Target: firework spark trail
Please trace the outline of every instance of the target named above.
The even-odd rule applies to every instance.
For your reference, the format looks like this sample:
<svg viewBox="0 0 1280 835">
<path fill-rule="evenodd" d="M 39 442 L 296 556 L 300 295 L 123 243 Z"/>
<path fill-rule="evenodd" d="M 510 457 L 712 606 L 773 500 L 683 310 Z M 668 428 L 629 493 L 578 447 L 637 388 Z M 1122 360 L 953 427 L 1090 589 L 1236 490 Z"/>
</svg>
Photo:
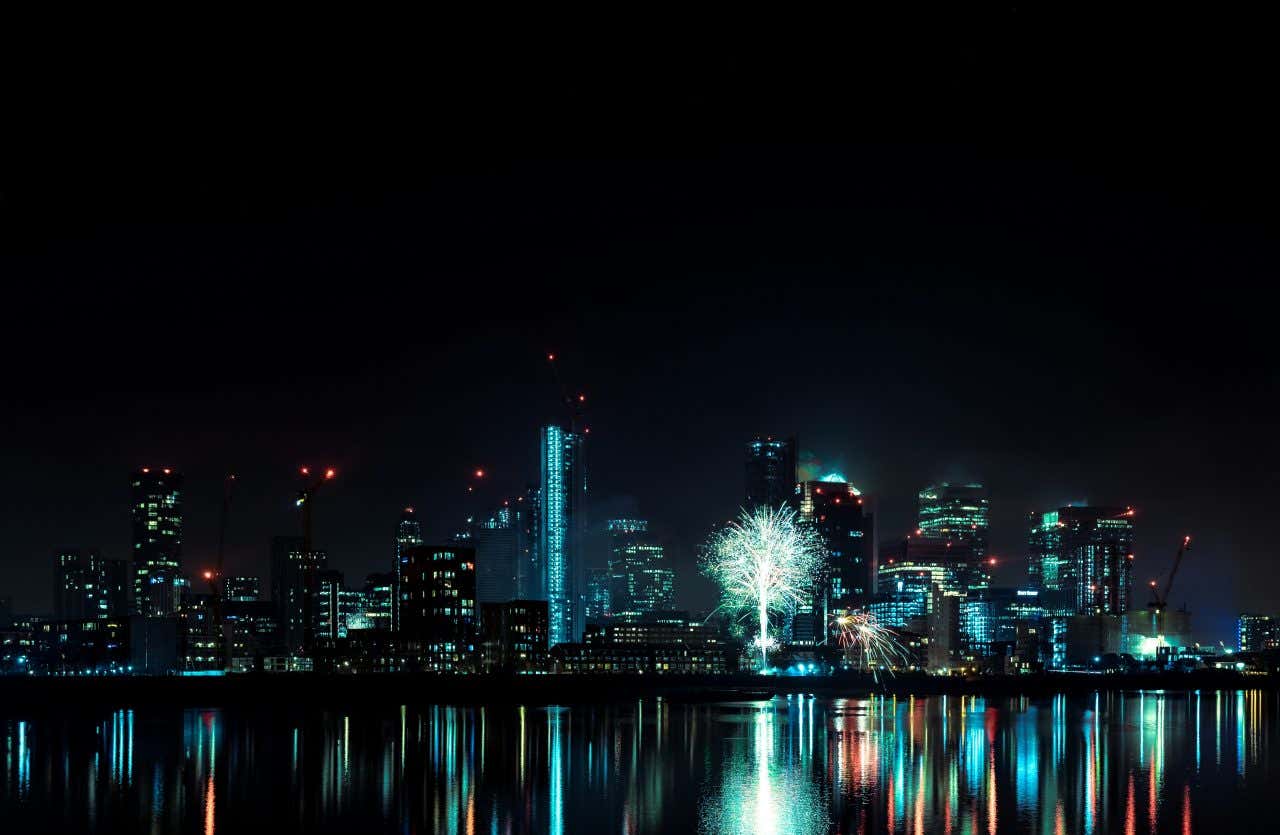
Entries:
<svg viewBox="0 0 1280 835">
<path fill-rule="evenodd" d="M 847 650 L 856 650 L 860 657 L 860 665 L 865 669 L 870 667 L 874 673 L 877 667 L 882 667 L 891 672 L 894 665 L 909 662 L 909 656 L 899 643 L 891 630 L 879 623 L 875 616 L 868 613 L 853 613 L 833 615 L 833 624 L 837 632 L 837 643 Z"/>
<path fill-rule="evenodd" d="M 722 608 L 736 613 L 744 619 L 758 617 L 758 638 L 763 666 L 767 668 L 767 652 L 769 647 L 768 620 L 770 612 L 789 613 L 814 590 L 824 562 L 825 547 L 818 531 L 811 526 L 799 523 L 793 510 L 784 506 L 776 508 L 764 506 L 752 511 L 743 510 L 738 519 L 713 535 L 708 543 L 702 567 L 703 572 L 719 584 L 723 595 Z"/>
</svg>

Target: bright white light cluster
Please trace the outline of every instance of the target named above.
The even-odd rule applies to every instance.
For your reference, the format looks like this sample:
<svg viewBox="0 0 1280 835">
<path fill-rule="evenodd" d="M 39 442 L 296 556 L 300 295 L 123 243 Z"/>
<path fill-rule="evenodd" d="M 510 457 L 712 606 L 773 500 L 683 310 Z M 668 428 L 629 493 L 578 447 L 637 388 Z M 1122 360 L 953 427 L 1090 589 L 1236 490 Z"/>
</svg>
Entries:
<svg viewBox="0 0 1280 835">
<path fill-rule="evenodd" d="M 763 506 L 754 510 L 743 510 L 737 520 L 713 534 L 708 543 L 702 566 L 703 572 L 719 584 L 722 591 L 722 608 L 744 619 L 758 618 L 758 632 L 754 642 L 760 649 L 763 668 L 767 668 L 767 652 L 773 642 L 768 633 L 770 613 L 789 614 L 815 591 L 825 555 L 823 540 L 816 528 L 799 522 L 794 511 L 785 506 L 775 508 Z"/>
</svg>

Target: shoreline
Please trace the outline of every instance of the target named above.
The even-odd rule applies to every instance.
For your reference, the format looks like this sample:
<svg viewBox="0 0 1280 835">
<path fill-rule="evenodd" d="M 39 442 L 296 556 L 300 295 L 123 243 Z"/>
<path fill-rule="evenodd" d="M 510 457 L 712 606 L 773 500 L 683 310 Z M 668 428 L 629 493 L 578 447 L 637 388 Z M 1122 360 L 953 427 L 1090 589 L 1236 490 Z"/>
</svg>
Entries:
<svg viewBox="0 0 1280 835">
<path fill-rule="evenodd" d="M 1036 697 L 1104 691 L 1163 690 L 1168 691 L 1277 689 L 1280 677 L 1214 670 L 1181 673 L 1115 674 L 1053 673 L 1025 676 L 946 677 L 910 674 L 876 680 L 864 673 L 832 676 L 762 676 L 556 675 L 512 676 L 404 674 L 324 675 L 304 673 L 197 677 L 0 677 L 0 711 L 64 708 L 69 704 L 117 708 L 158 705 L 192 707 L 288 706 L 329 707 L 435 704 L 461 705 L 510 704 L 566 705 L 613 703 L 654 696 L 677 702 L 742 701 L 801 693 L 830 698 L 862 698 L 875 694 L 902 696 L 961 695 L 1008 697 Z"/>
</svg>

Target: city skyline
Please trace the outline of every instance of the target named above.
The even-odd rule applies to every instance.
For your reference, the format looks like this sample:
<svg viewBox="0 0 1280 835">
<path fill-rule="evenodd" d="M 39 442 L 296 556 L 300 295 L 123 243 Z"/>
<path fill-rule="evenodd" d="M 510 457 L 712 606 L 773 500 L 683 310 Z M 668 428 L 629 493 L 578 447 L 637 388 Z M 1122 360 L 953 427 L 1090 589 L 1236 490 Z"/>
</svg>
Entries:
<svg viewBox="0 0 1280 835">
<path fill-rule="evenodd" d="M 1238 611 L 1272 611 L 1276 576 L 1267 526 L 1280 440 L 1262 429 L 1277 399 L 1264 305 L 1250 305 L 1249 283 L 1269 258 L 1265 235 L 1207 220 L 1180 208 L 1199 194 L 1124 179 L 1104 183 L 1042 157 L 1011 158 L 960 145 L 926 150 L 860 146 L 716 150 L 695 161 L 510 162 L 501 177 L 448 168 L 449 176 L 380 185 L 364 209 L 337 195 L 263 199 L 245 220 L 233 214 L 208 224 L 180 199 L 163 218 L 145 201 L 104 214 L 65 246 L 2 256 L 21 289 L 12 307 L 31 311 L 2 335 L 10 355 L 25 357 L 2 396 L 9 425 L 0 493 L 0 573 L 20 609 L 44 608 L 49 554 L 60 547 L 100 548 L 105 558 L 128 558 L 130 532 L 118 509 L 129 497 L 120 475 L 141 466 L 175 466 L 185 472 L 183 566 L 214 559 L 225 472 L 240 476 L 227 537 L 227 571 L 263 565 L 270 536 L 297 532 L 292 475 L 300 463 L 335 465 L 343 476 L 318 502 L 316 537 L 350 576 L 385 570 L 388 517 L 407 505 L 420 509 L 431 541 L 445 542 L 463 520 L 538 481 L 537 428 L 565 419 L 564 392 L 586 394 L 594 518 L 637 515 L 660 525 L 682 597 L 693 609 L 714 601 L 714 589 L 696 572 L 695 550 L 713 521 L 732 517 L 743 500 L 742 445 L 756 435 L 798 438 L 797 463 L 842 475 L 877 502 L 877 525 L 886 535 L 911 529 L 918 491 L 940 481 L 990 486 L 991 553 L 1003 559 L 997 583 L 1020 582 L 1027 514 L 1081 500 L 1138 509 L 1135 587 L 1166 573 L 1182 535 L 1197 538 L 1175 596 L 1197 613 L 1197 633 L 1228 640 Z M 170 321 L 164 290 L 170 280 L 219 283 L 213 298 L 174 319 L 180 337 L 140 385 L 129 364 L 155 337 L 96 315 L 111 285 L 137 289 L 129 321 Z M 290 282 L 303 275 L 314 288 L 304 314 L 325 331 L 301 355 L 288 323 L 300 313 Z M 74 306 L 57 305 L 49 290 L 76 287 Z M 1192 338 L 1170 328 L 1196 310 Z M 408 229 L 429 228 L 432 246 L 424 249 Z M 473 494 L 466 489 L 477 466 L 489 472 Z M 34 355 L 49 333 L 68 334 Z"/>
<path fill-rule="evenodd" d="M 992 587 L 1011 589 L 1015 587 L 1052 590 L 1058 587 L 1056 581 L 1043 585 L 1044 562 L 1040 517 L 1044 517 L 1046 526 L 1050 516 L 1055 526 L 1061 513 L 1082 510 L 1095 515 L 1102 513 L 1104 518 L 1122 520 L 1128 531 L 1126 545 L 1133 539 L 1133 520 L 1137 513 L 1132 507 L 1088 508 L 1082 499 L 1065 504 L 1060 510 L 1042 514 L 1036 511 L 1030 514 L 1030 533 L 1022 554 L 1012 559 L 1005 557 L 992 557 L 988 561 L 985 547 L 974 550 L 979 570 L 994 576 L 991 581 L 983 580 L 983 588 L 989 582 Z M 454 531 L 463 528 L 469 533 L 442 537 L 438 541 L 422 537 L 420 526 L 422 521 L 416 509 L 410 506 L 401 509 L 395 535 L 387 545 L 392 565 L 390 577 L 394 577 L 394 568 L 405 545 L 426 545 L 430 547 L 448 547 L 451 542 L 473 544 L 474 531 L 484 529 L 485 524 L 492 526 L 496 520 L 492 519 L 481 525 L 468 516 L 464 526 L 454 525 Z M 601 541 L 614 541 L 613 545 L 606 544 L 602 553 L 589 552 L 585 560 L 591 564 L 580 565 L 579 581 L 584 584 L 579 593 L 586 593 L 586 573 L 595 570 L 608 570 L 612 563 L 611 550 L 616 548 L 615 527 L 625 523 L 639 526 L 640 531 L 647 529 L 648 522 L 622 519 L 599 519 L 582 537 L 584 542 L 591 541 L 599 551 Z M 892 553 L 892 549 L 886 549 L 886 543 L 902 536 L 910 537 L 924 533 L 925 539 L 936 534 L 934 530 L 922 531 L 918 525 L 926 524 L 931 512 L 924 509 L 921 504 L 927 494 L 932 499 L 952 486 L 941 482 L 926 486 L 916 496 L 914 529 L 902 534 L 888 534 L 883 529 L 871 538 L 880 545 L 881 561 L 885 553 Z M 815 490 L 820 493 L 824 486 L 839 487 L 841 492 L 850 491 L 849 498 L 857 502 L 861 511 L 862 499 L 857 488 L 851 483 L 841 483 L 836 480 L 839 474 L 831 472 L 824 481 L 812 482 L 796 481 L 794 503 L 804 515 L 812 512 Z M 1136 583 L 1126 576 L 1122 599 L 1124 603 L 1107 606 L 1096 610 L 1117 614 L 1142 608 L 1147 602 L 1145 582 Z M 281 560 L 271 555 L 264 564 L 256 569 L 250 564 L 239 571 L 229 565 L 224 572 L 224 577 L 230 578 L 240 574 L 257 579 L 266 587 L 266 580 L 274 576 L 277 569 L 272 567 Z M 667 608 L 701 611 L 709 611 L 715 603 L 691 602 L 682 582 L 676 580 L 674 602 Z M 328 565 L 328 555 L 321 541 L 312 546 L 317 550 L 323 568 L 327 564 L 331 575 L 340 576 L 347 573 L 353 578 L 366 575 L 359 567 L 352 569 L 340 562 Z M 954 486 L 964 495 L 982 495 L 980 517 L 985 519 L 989 511 L 987 500 L 990 488 L 980 483 L 967 483 Z M 180 579 L 190 583 L 194 591 L 203 591 L 201 575 L 206 566 L 188 566 L 179 575 Z M 491 596 L 494 601 L 516 599 L 516 574 L 524 568 L 513 563 L 509 568 L 512 574 L 508 593 Z M 568 640 L 570 636 L 581 636 L 585 613 L 580 611 L 576 614 L 578 626 L 568 627 L 556 638 L 560 641 Z M 746 481 L 749 497 L 753 481 L 752 448 L 759 445 L 756 440 L 747 443 L 747 466 Z M 166 479 L 172 478 L 181 486 L 185 475 L 179 468 L 155 468 Z M 283 542 L 301 543 L 302 537 L 276 535 L 271 538 L 273 552 Z M 24 611 L 38 615 L 56 614 L 58 600 L 56 592 L 49 609 L 31 608 Z M 473 494 L 482 477 L 489 477 L 492 473 L 477 471 L 472 473 L 472 480 L 467 492 Z M 1242 609 L 1228 615 L 1232 636 L 1237 632 L 1239 615 L 1252 610 Z M 882 565 L 880 579 L 890 581 L 890 585 L 880 587 L 881 592 L 891 591 L 896 569 L 886 574 Z M 57 555 L 51 562 L 55 569 L 55 585 L 62 583 L 60 564 L 65 558 Z M 956 545 L 968 548 L 968 533 L 959 530 L 953 538 Z M 96 548 L 88 548 L 89 557 L 101 563 L 111 561 Z M 272 596 L 262 595 L 263 599 L 271 599 L 274 607 L 280 606 L 275 587 L 279 581 L 271 580 Z M 541 454 L 546 454 L 546 426 L 539 430 Z M 131 477 L 136 490 L 138 477 L 154 468 L 137 468 Z M 516 561 L 529 558 L 516 555 L 514 538 L 510 546 L 513 554 L 505 560 Z M 180 511 L 170 521 L 176 520 L 177 528 L 182 529 L 183 523 Z M 1151 575 L 1162 582 L 1167 578 L 1166 572 Z M 71 548 L 56 553 L 78 553 L 80 548 Z M 1074 586 L 1068 596 L 1074 601 L 1078 594 Z M 804 471 L 797 468 L 793 455 L 790 463 L 797 473 Z M 92 604 L 95 608 L 101 604 L 103 613 L 107 611 L 106 602 Z M 367 572 L 370 578 L 386 572 L 376 571 Z M 723 520 L 715 520 L 708 525 L 709 530 Z M 436 522 L 443 529 L 450 525 L 446 522 Z M 138 535 L 137 521 L 135 517 L 134 537 Z M 1121 562 L 1129 572 L 1132 563 Z M 585 604 L 585 597 L 577 601 L 578 606 Z M 142 605 L 134 601 L 135 610 L 140 610 Z M 862 604 L 870 602 L 870 597 L 863 597 Z M 1072 608 L 1068 600 L 1064 613 Z M 300 633 L 295 642 L 301 648 Z M 1081 611 L 1094 611 L 1094 608 L 1084 607 Z M 118 615 L 121 610 L 117 607 L 111 610 Z M 532 598 L 537 599 L 545 594 L 534 594 Z M 509 507 L 509 501 L 505 500 L 501 504 Z M 878 505 L 880 500 L 877 496 L 873 502 Z M 23 611 L 19 604 L 14 611 Z M 870 504 L 874 494 L 867 496 Z M 1196 630 L 1197 634 L 1204 631 L 1202 627 Z M 287 616 L 282 612 L 281 617 L 287 621 Z M 1103 524 L 1122 524 L 1104 521 Z M 985 535 L 989 532 L 984 528 L 981 533 Z M 1122 561 L 1126 555 L 1122 553 L 1119 557 Z M 567 607 L 565 611 L 572 611 L 574 607 Z M 1214 636 L 1214 640 L 1228 640 Z M 510 518 L 505 524 L 513 524 Z M 663 546 L 657 546 L 661 554 Z M 176 502 L 181 509 L 181 500 Z M 482 545 L 476 552 L 482 552 Z"/>
</svg>

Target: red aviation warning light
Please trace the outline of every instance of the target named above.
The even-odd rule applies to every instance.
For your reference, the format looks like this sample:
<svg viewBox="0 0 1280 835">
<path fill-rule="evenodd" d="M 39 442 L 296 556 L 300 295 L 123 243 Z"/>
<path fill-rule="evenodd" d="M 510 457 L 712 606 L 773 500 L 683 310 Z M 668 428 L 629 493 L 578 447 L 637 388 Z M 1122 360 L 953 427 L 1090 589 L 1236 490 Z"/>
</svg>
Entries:
<svg viewBox="0 0 1280 835">
<path fill-rule="evenodd" d="M 483 478 L 485 475 L 485 471 L 481 468 L 477 468 L 474 472 L 474 476 L 477 478 Z"/>
<path fill-rule="evenodd" d="M 336 475 L 336 470 L 333 468 L 328 468 L 325 473 L 325 479 L 329 480 L 333 479 Z"/>
</svg>

